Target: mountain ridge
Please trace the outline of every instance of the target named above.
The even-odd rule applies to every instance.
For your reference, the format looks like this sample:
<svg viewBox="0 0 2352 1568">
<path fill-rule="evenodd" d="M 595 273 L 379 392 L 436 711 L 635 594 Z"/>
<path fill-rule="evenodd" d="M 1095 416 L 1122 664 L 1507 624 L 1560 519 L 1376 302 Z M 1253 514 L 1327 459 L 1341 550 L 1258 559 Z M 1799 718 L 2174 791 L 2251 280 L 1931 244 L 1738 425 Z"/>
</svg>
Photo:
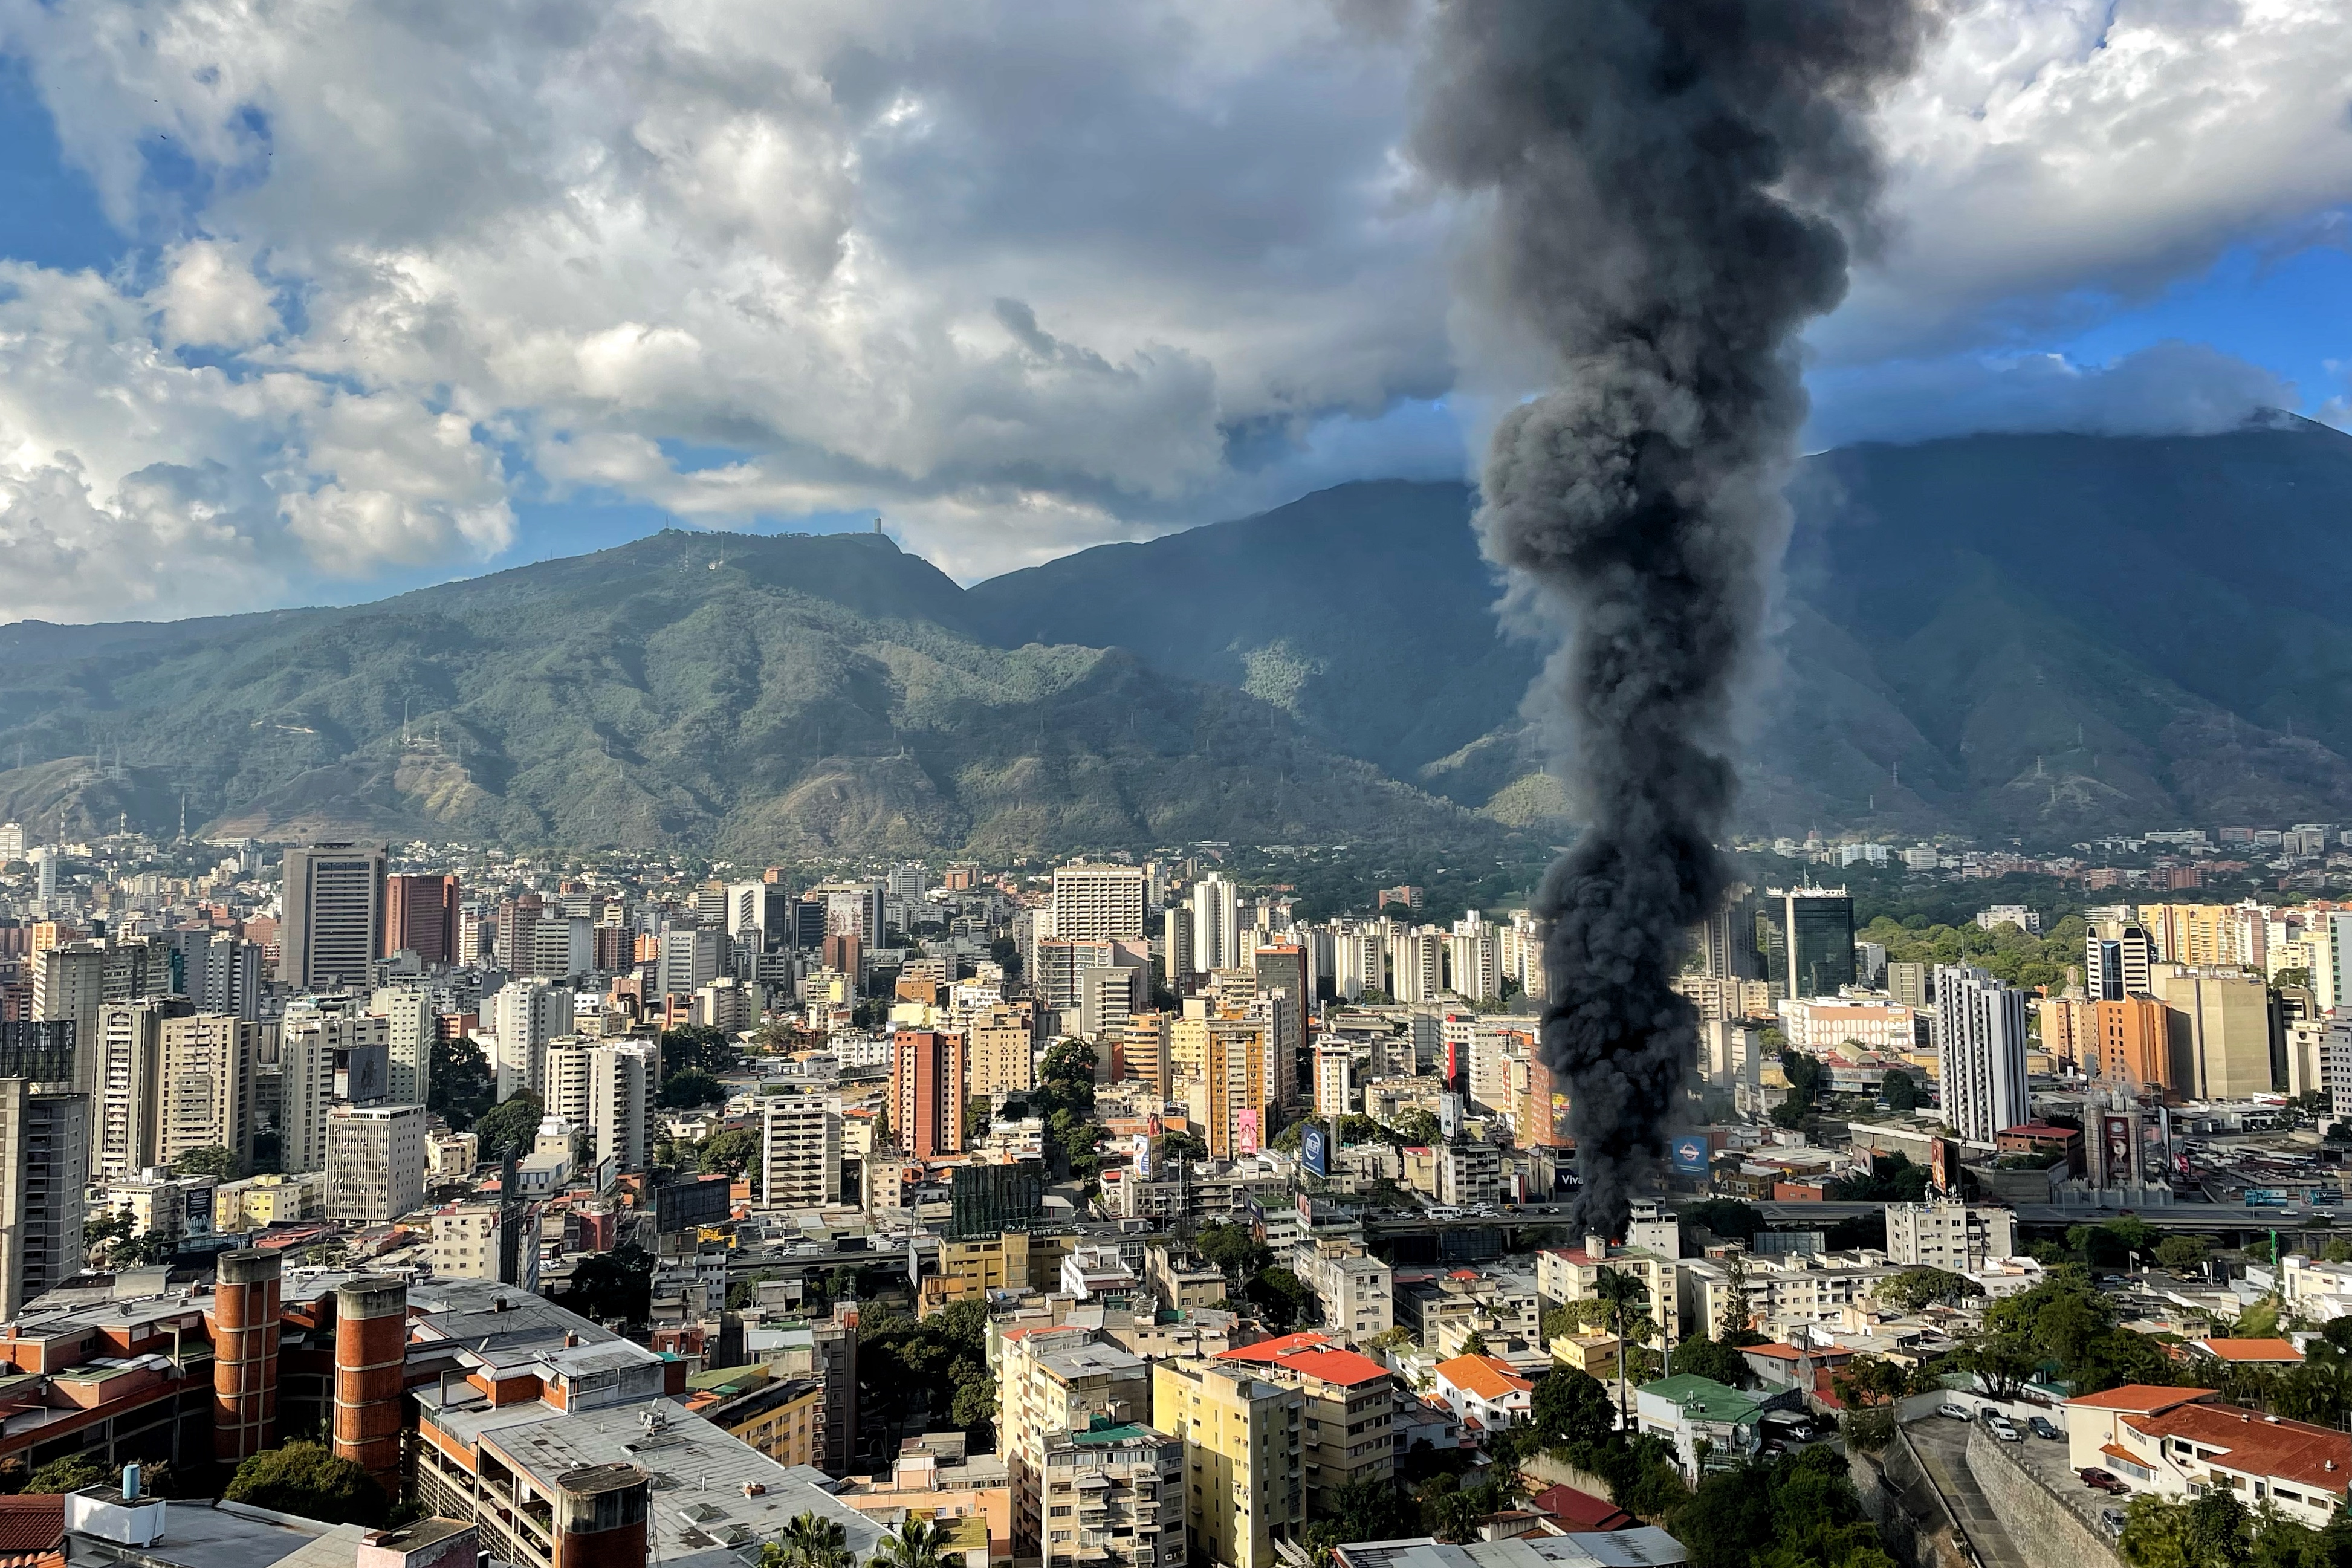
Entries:
<svg viewBox="0 0 2352 1568">
<path fill-rule="evenodd" d="M 614 835 L 784 855 L 947 848 L 1039 853 L 1213 838 L 1339 843 L 1384 834 L 1487 850 L 1520 836 L 1556 839 L 1573 810 L 1523 714 L 1546 647 L 1501 631 L 1496 574 L 1476 554 L 1466 485 L 1388 480 L 1339 486 L 1261 514 L 1135 542 L 1101 545 L 965 588 L 884 536 L 658 533 L 608 550 L 509 568 L 357 606 L 275 610 L 182 622 L 0 626 L 0 763 L 22 746 L 28 765 L 0 771 L 0 815 L 132 816 L 163 827 L 187 791 L 194 822 L 270 835 L 339 829 L 600 842 Z M 1795 518 L 1769 656 L 1742 710 L 1743 829 L 1851 828 L 1892 837 L 1946 827 L 2046 841 L 2112 827 L 2352 816 L 2352 612 L 2330 590 L 2352 575 L 2352 438 L 2300 420 L 2209 437 L 1991 437 L 1841 449 L 1807 459 L 1790 488 Z M 129 756 L 122 778 L 77 760 Z"/>
</svg>

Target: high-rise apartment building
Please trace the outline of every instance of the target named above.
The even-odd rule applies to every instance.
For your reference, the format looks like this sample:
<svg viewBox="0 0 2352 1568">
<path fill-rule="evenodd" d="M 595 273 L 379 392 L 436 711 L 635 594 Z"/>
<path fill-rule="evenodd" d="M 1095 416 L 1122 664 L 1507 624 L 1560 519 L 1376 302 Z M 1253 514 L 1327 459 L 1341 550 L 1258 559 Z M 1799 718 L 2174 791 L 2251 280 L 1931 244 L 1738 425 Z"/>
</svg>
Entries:
<svg viewBox="0 0 2352 1568">
<path fill-rule="evenodd" d="M 2119 1001 L 2130 995 L 2148 994 L 2154 953 L 2147 933 L 2135 923 L 2116 920 L 2086 921 L 2084 984 L 2086 996 L 2095 1001 Z"/>
<path fill-rule="evenodd" d="M 1351 1112 L 1354 1102 L 1354 1049 L 1343 1041 L 1334 1040 L 1318 1046 L 1315 1055 L 1315 1104 L 1318 1116 L 1333 1120 Z"/>
<path fill-rule="evenodd" d="M 1966 1141 L 1990 1144 L 1997 1132 L 2032 1119 L 2026 1079 L 2027 1018 L 2024 994 L 1998 981 L 1986 971 L 1965 965 L 1938 965 L 1936 974 L 1937 1015 L 1933 1034 L 1938 1056 L 1943 1119 Z"/>
<path fill-rule="evenodd" d="M 1979 1271 L 1990 1261 L 2014 1256 L 2017 1250 L 2013 1214 L 2007 1208 L 1973 1206 L 1955 1202 L 1886 1205 L 1887 1260 L 1904 1268 L 1929 1267 L 1958 1274 Z"/>
<path fill-rule="evenodd" d="M 1389 1486 L 1395 1477 L 1397 1426 L 1401 1409 L 1397 1377 L 1388 1367 L 1360 1352 L 1336 1344 L 1320 1333 L 1297 1333 L 1221 1353 L 1216 1361 L 1252 1368 L 1268 1382 L 1298 1388 L 1306 1399 L 1305 1485 L 1309 1516 L 1337 1517 L 1345 1510 L 1340 1495 L 1349 1486 Z M 1351 1331 L 1341 1312 L 1338 1332 L 1360 1332 L 1366 1321 L 1389 1320 L 1391 1270 L 1378 1259 L 1357 1254 L 1323 1259 L 1303 1271 L 1328 1273 L 1339 1291 L 1360 1279 L 1378 1290 Z M 1330 1296 L 1333 1288 L 1318 1288 L 1318 1295 Z"/>
<path fill-rule="evenodd" d="M 1173 990 L 1185 976 L 1197 972 L 1192 931 L 1192 916 L 1190 908 L 1181 902 L 1169 904 L 1163 910 L 1160 949 L 1160 972 L 1163 983 Z"/>
<path fill-rule="evenodd" d="M 383 954 L 386 920 L 386 856 L 382 847 L 366 847 L 346 843 L 328 843 L 284 851 L 279 979 L 304 991 L 368 984 L 373 961 Z"/>
<path fill-rule="evenodd" d="M 618 1042 L 593 1047 L 588 1054 L 587 1128 L 594 1138 L 598 1158 L 614 1160 L 619 1173 L 645 1171 L 650 1164 L 655 1107 L 654 1100 L 657 1046 L 650 1042 Z"/>
<path fill-rule="evenodd" d="M 432 995 L 420 984 L 376 989 L 371 999 L 370 1014 L 386 1020 L 389 1068 L 387 1098 L 398 1103 L 425 1105 L 429 1102 L 430 1057 L 437 1028 Z"/>
<path fill-rule="evenodd" d="M 403 951 L 413 952 L 428 970 L 457 963 L 461 896 L 459 879 L 455 875 L 401 875 L 387 877 L 383 957 Z"/>
<path fill-rule="evenodd" d="M 1149 1364 L 1132 1352 L 1097 1339 L 1095 1330 L 1076 1328 L 1013 1329 L 1004 1335 L 998 1361 L 998 1439 L 1009 1472 L 1015 1555 L 1038 1556 L 1045 1542 L 1047 1441 L 1053 1435 L 1094 1430 L 1097 1418 L 1111 1424 L 1146 1423 L 1151 1419 L 1152 1391 Z"/>
<path fill-rule="evenodd" d="M 718 977 L 721 971 L 722 932 L 715 928 L 698 925 L 673 924 L 661 934 L 659 984 L 663 994 L 690 994 Z"/>
<path fill-rule="evenodd" d="M 261 944 L 225 931 L 189 944 L 184 952 L 184 991 L 192 1005 L 200 1013 L 225 1014 L 254 1021 L 261 1016 L 263 970 Z"/>
<path fill-rule="evenodd" d="M 494 993 L 483 1005 L 483 1027 L 495 1036 L 499 1097 L 501 1101 L 526 1089 L 546 1101 L 546 1053 L 550 1041 L 573 1033 L 573 992 L 568 984 L 551 984 L 537 981 L 514 981 Z"/>
<path fill-rule="evenodd" d="M 281 1142 L 281 1170 L 289 1176 L 325 1169 L 329 1115 L 338 1101 L 363 1104 L 383 1100 L 389 1089 L 388 1021 L 367 1015 L 313 1006 L 289 1013 L 281 1026 L 278 1125 Z"/>
<path fill-rule="evenodd" d="M 2241 1100 L 2272 1091 L 2273 1080 L 2269 985 L 2261 978 L 2232 967 L 2223 969 L 2179 963 L 2158 963 L 2150 976 L 2150 992 L 2166 1005 L 2169 1055 L 2186 1080 L 2179 1086 L 2185 1094 L 2199 1100 Z"/>
<path fill-rule="evenodd" d="M 238 1173 L 250 1173 L 253 1166 L 254 1095 L 259 1025 L 223 1013 L 164 1018 L 160 1029 L 157 1164 L 173 1165 L 188 1153 L 205 1148 L 226 1148 L 236 1159 Z"/>
<path fill-rule="evenodd" d="M 97 1034 L 100 1100 L 94 1171 L 100 1183 L 122 1182 L 156 1164 L 160 1111 L 162 1026 L 166 1016 L 180 1016 L 185 1005 L 121 1001 L 101 1005 Z"/>
<path fill-rule="evenodd" d="M 1184 1446 L 1180 1439 L 1140 1422 L 1118 1422 L 1106 1417 L 1094 1420 L 1086 1430 L 1048 1433 L 1045 1443 L 1041 1491 L 1045 1516 L 1037 1555 L 1042 1568 L 1173 1568 L 1188 1561 Z"/>
<path fill-rule="evenodd" d="M 108 999 L 114 955 L 103 942 L 76 942 L 47 949 L 33 958 L 33 1017 L 36 1021 L 70 1023 L 77 1044 L 73 1089 L 88 1096 L 90 1107 L 97 1105 L 102 1054 L 97 1047 L 100 1009 Z M 94 1136 L 96 1117 L 88 1119 Z"/>
<path fill-rule="evenodd" d="M 967 1038 L 967 1092 L 973 1097 L 993 1097 L 1029 1090 L 1034 1084 L 1035 1037 L 1026 1016 L 1017 1008 L 997 1005 L 972 1015 L 964 1031 Z"/>
<path fill-rule="evenodd" d="M 813 1092 L 796 1092 L 765 1097 L 761 1103 L 761 1200 L 764 1205 L 810 1208 L 837 1205 L 842 1201 L 842 1121 L 838 1097 Z"/>
<path fill-rule="evenodd" d="M 1186 904 L 1191 915 L 1191 942 L 1193 972 L 1206 972 L 1236 967 L 1241 963 L 1245 937 L 1239 928 L 1239 902 L 1236 886 L 1218 873 L 1208 874 L 1196 882 L 1187 896 Z"/>
<path fill-rule="evenodd" d="M 1055 868 L 1053 883 L 1053 936 L 1067 942 L 1142 937 L 1147 929 L 1148 875 L 1142 867 L 1075 862 Z"/>
<path fill-rule="evenodd" d="M 893 1037 L 891 1122 L 903 1152 L 924 1158 L 963 1151 L 963 1115 L 967 1092 L 963 1037 L 942 1031 L 899 1030 Z"/>
<path fill-rule="evenodd" d="M 60 1286 L 81 1271 L 87 1258 L 83 1234 L 90 1141 L 88 1096 L 43 1087 L 22 1079 L 0 1079 L 0 1321 L 14 1321 L 24 1303 Z"/>
<path fill-rule="evenodd" d="M 1443 991 L 1444 933 L 1434 926 L 1394 928 L 1390 937 L 1389 968 L 1391 986 L 1391 1000 L 1402 1004 L 1415 1005 L 1436 1001 Z"/>
<path fill-rule="evenodd" d="M 326 1121 L 326 1216 L 331 1223 L 359 1225 L 386 1224 L 416 1210 L 424 1201 L 425 1109 L 417 1105 L 379 1105 L 368 1106 L 335 1105 Z"/>
<path fill-rule="evenodd" d="M 1250 1366 L 1212 1362 L 1165 1362 L 1152 1366 L 1152 1426 L 1181 1438 L 1186 1449 L 1187 1529 L 1194 1552 L 1230 1568 L 1276 1568 L 1282 1561 L 1276 1542 L 1295 1541 L 1306 1521 L 1304 1390 L 1270 1382 Z"/>
<path fill-rule="evenodd" d="M 1852 900 L 1845 888 L 1827 889 L 1808 885 L 1786 889 L 1770 889 L 1769 896 L 1779 901 L 1773 929 L 1778 963 L 1770 978 L 1782 984 L 1789 998 L 1836 996 L 1840 988 L 1856 983 Z"/>
<path fill-rule="evenodd" d="M 1190 1119 L 1202 1126 L 1212 1159 L 1231 1160 L 1263 1148 L 1266 1131 L 1266 1030 L 1262 1023 L 1244 1018 L 1187 1016 L 1171 1024 L 1171 1037 L 1179 1084 L 1187 1102 Z"/>
<path fill-rule="evenodd" d="M 2134 1097 L 2153 1091 L 2168 1100 L 2178 1098 L 2170 1055 L 2168 1009 L 2163 1001 L 2145 994 L 2092 1003 L 2093 1055 L 2084 1062 L 2087 1071 Z"/>
</svg>

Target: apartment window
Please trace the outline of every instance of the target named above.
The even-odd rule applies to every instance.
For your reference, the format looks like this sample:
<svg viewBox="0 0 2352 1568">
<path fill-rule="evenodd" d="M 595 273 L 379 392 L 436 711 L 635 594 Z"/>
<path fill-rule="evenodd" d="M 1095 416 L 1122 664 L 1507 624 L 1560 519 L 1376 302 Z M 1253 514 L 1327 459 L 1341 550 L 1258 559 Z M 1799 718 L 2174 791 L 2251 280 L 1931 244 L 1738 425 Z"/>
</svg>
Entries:
<svg viewBox="0 0 2352 1568">
<path fill-rule="evenodd" d="M 1073 1510 L 1070 1505 L 1059 1505 L 1049 1508 L 1049 1517 L 1055 1518 L 1066 1518 L 1071 1516 Z"/>
</svg>

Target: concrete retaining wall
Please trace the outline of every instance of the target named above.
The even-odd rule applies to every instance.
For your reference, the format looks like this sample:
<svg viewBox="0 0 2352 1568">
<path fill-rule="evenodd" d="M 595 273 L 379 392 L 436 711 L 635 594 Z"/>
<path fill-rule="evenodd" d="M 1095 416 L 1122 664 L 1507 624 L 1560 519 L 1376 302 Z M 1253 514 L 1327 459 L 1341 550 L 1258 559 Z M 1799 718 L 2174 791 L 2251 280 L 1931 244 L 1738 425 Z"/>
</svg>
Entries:
<svg viewBox="0 0 2352 1568">
<path fill-rule="evenodd" d="M 1979 1568 L 1956 1524 L 1906 1437 L 1900 1430 L 1883 1455 L 1873 1456 L 1849 1450 L 1849 1470 L 1864 1507 L 1891 1553 L 1907 1568 Z"/>
<path fill-rule="evenodd" d="M 1519 1468 L 1526 1477 L 1538 1480 L 1545 1486 L 1562 1484 L 1606 1500 L 1612 1499 L 1609 1485 L 1602 1479 L 1541 1450 L 1521 1460 Z"/>
<path fill-rule="evenodd" d="M 2057 1498 L 1999 1442 L 1985 1433 L 1980 1426 L 1970 1431 L 1967 1450 L 1968 1466 L 2015 1544 L 2032 1564 L 2105 1564 L 2119 1563 L 2112 1542 Z"/>
</svg>

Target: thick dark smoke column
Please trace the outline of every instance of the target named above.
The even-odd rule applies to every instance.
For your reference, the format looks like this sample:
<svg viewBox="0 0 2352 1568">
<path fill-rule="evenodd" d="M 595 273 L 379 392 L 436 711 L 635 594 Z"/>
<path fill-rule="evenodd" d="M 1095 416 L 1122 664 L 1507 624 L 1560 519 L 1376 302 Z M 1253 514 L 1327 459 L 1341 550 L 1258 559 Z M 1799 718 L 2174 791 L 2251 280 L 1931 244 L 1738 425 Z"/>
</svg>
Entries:
<svg viewBox="0 0 2352 1568">
<path fill-rule="evenodd" d="M 1543 1050 L 1567 1083 L 1584 1186 L 1577 1217 L 1590 1231 L 1624 1235 L 1635 1176 L 1664 1150 L 1666 1117 L 1694 1060 L 1695 1011 L 1669 989 L 1691 927 L 1719 898 L 1727 878 L 1716 848 L 1737 788 L 1726 736 L 1733 691 L 1754 640 L 1788 517 L 1780 494 L 1807 405 L 1793 350 L 1797 332 L 1844 294 L 1848 234 L 1864 224 L 1876 187 L 1876 163 L 1863 119 L 1876 90 L 1909 68 L 1933 0 L 1439 0 L 1415 153 L 1443 180 L 1492 195 L 1494 247 L 1485 261 L 1506 313 L 1558 357 L 1559 387 L 1503 421 L 1487 460 L 1479 524 L 1487 554 L 1521 574 L 1569 629 L 1558 676 L 1579 737 L 1575 757 L 1589 828 L 1547 876 L 1537 913 L 1550 920 Z"/>
</svg>

